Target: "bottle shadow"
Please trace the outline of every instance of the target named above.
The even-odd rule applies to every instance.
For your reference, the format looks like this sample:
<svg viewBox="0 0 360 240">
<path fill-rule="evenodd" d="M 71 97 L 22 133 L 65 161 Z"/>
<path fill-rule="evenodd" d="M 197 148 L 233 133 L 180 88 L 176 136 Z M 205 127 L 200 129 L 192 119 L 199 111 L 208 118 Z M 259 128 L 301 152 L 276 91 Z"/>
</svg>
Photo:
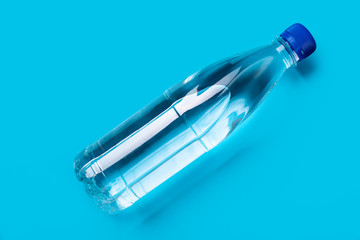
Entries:
<svg viewBox="0 0 360 240">
<path fill-rule="evenodd" d="M 288 78 L 290 79 L 292 83 L 297 83 L 311 78 L 309 77 L 313 75 L 319 70 L 318 62 L 319 63 L 317 54 L 304 61 L 298 62 L 297 67 L 293 67 L 286 71 L 285 75 L 284 73 L 284 78 Z"/>
<path fill-rule="evenodd" d="M 181 202 L 185 201 L 188 195 L 193 196 L 201 192 L 204 187 L 208 186 L 209 182 L 216 180 L 220 176 L 228 175 L 232 175 L 238 169 L 242 166 L 238 166 L 247 162 L 250 158 L 251 152 L 255 151 L 255 148 L 251 145 L 247 145 L 238 147 L 229 154 L 224 154 L 225 151 L 218 151 L 217 153 L 210 156 L 205 156 L 199 161 L 203 161 L 203 162 L 196 164 L 200 167 L 194 166 L 192 170 L 188 172 L 184 178 L 188 180 L 190 178 L 186 176 L 193 176 L 197 175 L 197 177 L 188 182 L 185 186 L 173 188 L 171 189 L 177 189 L 176 191 L 172 190 L 173 192 L 172 196 L 168 197 L 168 195 L 161 204 L 155 211 L 150 214 L 142 221 L 141 225 L 146 225 L 155 220 L 163 219 L 162 216 L 167 214 L 165 213 L 166 209 Z M 210 165 L 209 167 L 208 161 L 217 162 Z M 199 168 L 203 172 L 199 174 Z M 204 165 L 208 165 L 205 167 Z"/>
<path fill-rule="evenodd" d="M 165 186 L 160 185 L 157 189 L 150 193 L 138 202 L 124 211 L 112 216 L 119 224 L 136 227 L 139 226 L 146 227 L 150 227 L 166 218 L 168 213 L 167 209 L 179 205 L 183 206 L 181 202 L 185 201 L 188 196 L 195 196 L 201 192 L 204 187 L 208 186 L 209 182 L 215 180 L 219 176 L 230 175 L 240 168 L 239 164 L 243 164 L 251 160 L 250 154 L 255 151 L 254 144 L 247 144 L 242 146 L 238 146 L 233 150 L 230 145 L 218 146 L 219 148 L 213 149 L 213 153 L 208 152 L 168 180 Z M 224 152 L 230 152 L 230 154 L 224 154 Z"/>
<path fill-rule="evenodd" d="M 241 164 L 245 164 L 251 160 L 252 153 L 257 149 L 257 143 L 243 143 L 242 147 L 238 145 L 234 148 L 229 144 L 219 146 L 195 161 L 190 166 L 185 168 L 167 181 L 166 187 L 160 186 L 154 192 L 150 192 L 142 199 L 131 207 L 116 215 L 110 216 L 123 225 L 127 225 L 147 227 L 152 226 L 166 217 L 167 213 L 166 209 L 172 207 L 185 200 L 187 195 L 192 195 L 198 192 L 217 176 L 227 174 L 234 174 L 235 170 L 241 168 Z M 291 68 L 285 73 L 284 78 L 290 78 L 289 81 L 293 84 L 299 84 L 314 74 L 318 69 L 318 63 L 316 55 L 315 55 L 305 61 L 298 63 L 297 67 Z M 241 133 L 237 133 L 236 139 L 242 138 Z M 201 172 L 199 175 L 199 168 Z"/>
</svg>

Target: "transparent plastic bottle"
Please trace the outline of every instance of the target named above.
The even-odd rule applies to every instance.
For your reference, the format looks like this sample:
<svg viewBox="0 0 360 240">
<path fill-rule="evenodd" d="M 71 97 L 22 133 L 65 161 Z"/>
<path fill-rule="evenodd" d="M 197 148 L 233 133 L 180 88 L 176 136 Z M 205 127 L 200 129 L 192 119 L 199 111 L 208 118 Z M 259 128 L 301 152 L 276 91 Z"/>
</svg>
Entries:
<svg viewBox="0 0 360 240">
<path fill-rule="evenodd" d="M 96 142 L 84 149 L 75 159 L 74 166 L 78 179 L 84 183 L 88 194 L 96 200 L 99 206 L 108 212 L 113 213 L 127 208 L 203 154 L 217 145 L 233 131 L 237 125 L 246 119 L 269 92 L 286 70 L 311 54 L 316 48 L 315 42 L 309 31 L 300 24 L 294 24 L 286 30 L 269 45 L 255 50 L 244 55 L 237 55 L 214 64 L 190 76 L 182 82 L 165 91 L 163 95 L 135 114 Z"/>
</svg>

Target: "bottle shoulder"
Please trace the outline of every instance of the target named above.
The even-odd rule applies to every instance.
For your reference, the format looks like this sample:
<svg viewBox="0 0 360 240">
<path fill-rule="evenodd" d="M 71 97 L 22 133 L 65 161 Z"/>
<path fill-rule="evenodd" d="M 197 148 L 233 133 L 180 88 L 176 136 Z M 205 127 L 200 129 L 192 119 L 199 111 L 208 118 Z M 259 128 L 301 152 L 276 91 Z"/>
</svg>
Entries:
<svg viewBox="0 0 360 240">
<path fill-rule="evenodd" d="M 243 53 L 237 54 L 214 63 L 191 75 L 183 81 L 167 90 L 167 94 L 172 96 L 172 99 L 175 100 L 184 96 L 189 92 L 201 91 L 201 90 L 214 85 L 222 85 L 228 87 L 232 90 L 232 88 L 237 87 L 239 82 L 243 82 L 256 81 L 256 79 L 272 78 L 274 76 L 284 72 L 286 68 L 282 57 L 273 45 L 268 45 Z"/>
</svg>

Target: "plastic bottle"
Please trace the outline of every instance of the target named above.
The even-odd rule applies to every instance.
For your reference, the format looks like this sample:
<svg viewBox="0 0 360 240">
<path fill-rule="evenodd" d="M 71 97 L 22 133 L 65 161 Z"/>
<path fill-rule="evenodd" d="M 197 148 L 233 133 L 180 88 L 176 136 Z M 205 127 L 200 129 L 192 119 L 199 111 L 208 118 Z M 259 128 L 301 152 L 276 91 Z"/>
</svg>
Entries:
<svg viewBox="0 0 360 240">
<path fill-rule="evenodd" d="M 203 154 L 217 145 L 235 129 L 237 125 L 245 120 L 268 93 L 286 70 L 311 54 L 315 50 L 316 46 L 314 39 L 308 30 L 300 24 L 294 24 L 286 30 L 269 45 L 255 50 L 245 55 L 237 55 L 218 62 L 190 76 L 183 81 L 164 92 L 162 96 L 139 111 L 117 127 L 93 144 L 84 149 L 76 158 L 74 166 L 78 179 L 84 183 L 88 194 L 96 200 L 99 206 L 108 212 L 113 213 L 127 208 Z"/>
</svg>

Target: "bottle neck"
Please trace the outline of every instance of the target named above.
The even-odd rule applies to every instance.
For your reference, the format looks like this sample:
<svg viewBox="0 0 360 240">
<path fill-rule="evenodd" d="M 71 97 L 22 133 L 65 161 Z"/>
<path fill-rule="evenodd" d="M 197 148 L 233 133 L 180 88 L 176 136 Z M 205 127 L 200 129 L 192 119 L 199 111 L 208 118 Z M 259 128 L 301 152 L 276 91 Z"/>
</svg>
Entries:
<svg viewBox="0 0 360 240">
<path fill-rule="evenodd" d="M 291 48 L 289 44 L 281 37 L 277 37 L 275 41 L 273 43 L 275 46 L 276 50 L 281 56 L 287 69 L 291 67 L 292 66 L 296 66 L 298 61 L 299 61 L 299 57 L 297 55 Z"/>
</svg>

